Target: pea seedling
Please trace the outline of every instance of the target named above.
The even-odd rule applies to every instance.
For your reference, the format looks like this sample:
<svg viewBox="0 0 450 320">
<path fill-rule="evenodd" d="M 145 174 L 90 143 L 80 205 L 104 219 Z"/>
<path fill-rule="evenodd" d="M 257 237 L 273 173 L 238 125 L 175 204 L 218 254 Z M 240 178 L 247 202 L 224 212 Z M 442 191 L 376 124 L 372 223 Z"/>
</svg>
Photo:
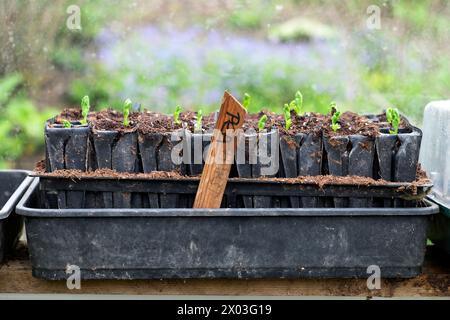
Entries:
<svg viewBox="0 0 450 320">
<path fill-rule="evenodd" d="M 194 130 L 197 131 L 201 131 L 202 129 L 202 120 L 203 114 L 201 109 L 197 111 L 196 118 L 195 126 Z"/>
<path fill-rule="evenodd" d="M 299 91 L 297 91 L 295 95 L 295 100 L 294 100 L 291 102 L 292 108 L 299 117 L 301 115 L 301 111 L 303 107 L 303 96 L 301 92 Z"/>
<path fill-rule="evenodd" d="M 130 110 L 132 106 L 132 102 L 130 99 L 126 99 L 123 106 L 123 125 L 126 127 L 130 126 L 129 125 L 129 116 Z"/>
<path fill-rule="evenodd" d="M 71 122 L 65 119 L 63 119 L 62 122 L 64 128 L 71 128 L 72 126 Z"/>
<path fill-rule="evenodd" d="M 262 115 L 258 122 L 258 130 L 260 131 L 264 129 L 267 121 L 268 119 L 267 115 L 263 114 L 265 115 Z"/>
<path fill-rule="evenodd" d="M 331 106 L 332 113 L 331 122 L 331 129 L 335 132 L 342 127 L 340 125 L 338 122 L 340 118 L 341 114 L 341 112 L 337 110 L 336 109 L 336 103 L 333 103 L 329 106 Z"/>
<path fill-rule="evenodd" d="M 87 118 L 90 108 L 90 103 L 89 98 L 88 96 L 84 96 L 81 101 L 81 107 L 83 119 L 79 120 L 82 125 L 86 125 L 87 123 Z"/>
<path fill-rule="evenodd" d="M 291 115 L 291 109 L 289 105 L 287 104 L 285 104 L 283 109 L 285 121 L 285 129 L 288 130 L 289 130 L 292 124 Z"/>
<path fill-rule="evenodd" d="M 247 110 L 248 110 L 251 100 L 251 96 L 247 93 L 245 93 L 244 96 L 243 103 L 243 107 Z"/>
<path fill-rule="evenodd" d="M 181 121 L 179 120 L 179 116 L 182 111 L 182 107 L 179 105 L 177 105 L 175 110 L 173 114 L 174 122 L 176 124 L 181 124 Z"/>
<path fill-rule="evenodd" d="M 391 126 L 393 128 L 389 130 L 390 135 L 391 134 L 398 134 L 398 130 L 400 122 L 400 117 L 399 112 L 397 108 L 387 108 L 386 113 L 387 120 Z"/>
</svg>

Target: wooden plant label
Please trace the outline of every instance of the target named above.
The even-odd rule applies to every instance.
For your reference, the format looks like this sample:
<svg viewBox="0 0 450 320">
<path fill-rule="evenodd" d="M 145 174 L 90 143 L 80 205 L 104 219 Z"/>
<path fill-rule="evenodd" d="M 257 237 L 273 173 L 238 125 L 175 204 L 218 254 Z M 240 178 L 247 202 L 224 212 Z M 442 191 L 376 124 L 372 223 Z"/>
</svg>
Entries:
<svg viewBox="0 0 450 320">
<path fill-rule="evenodd" d="M 223 196 L 231 168 L 232 163 L 234 162 L 235 142 L 233 134 L 242 127 L 245 119 L 246 111 L 238 101 L 229 93 L 225 91 L 209 149 L 194 203 L 194 208 L 220 208 Z"/>
</svg>

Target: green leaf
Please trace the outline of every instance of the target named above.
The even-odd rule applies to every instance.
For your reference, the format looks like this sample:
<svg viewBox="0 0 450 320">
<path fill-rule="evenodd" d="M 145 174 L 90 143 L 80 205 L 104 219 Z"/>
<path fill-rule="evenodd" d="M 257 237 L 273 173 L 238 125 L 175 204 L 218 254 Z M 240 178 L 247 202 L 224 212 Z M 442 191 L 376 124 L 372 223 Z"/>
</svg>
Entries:
<svg viewBox="0 0 450 320">
<path fill-rule="evenodd" d="M 341 114 L 341 112 L 337 110 L 336 109 L 336 102 L 335 104 L 334 102 L 330 104 L 332 111 L 334 110 L 334 113 L 332 114 L 331 121 L 331 127 L 334 132 L 335 132 L 342 127 L 340 125 L 338 122 L 340 118 Z"/>
<path fill-rule="evenodd" d="M 265 115 L 262 115 L 258 122 L 258 127 L 259 131 L 263 130 L 265 127 L 266 123 L 268 119 L 267 115 L 263 114 Z"/>
<path fill-rule="evenodd" d="M 387 108 L 386 113 L 386 117 L 389 124 L 391 125 L 392 129 L 389 130 L 389 133 L 392 134 L 398 134 L 398 129 L 401 121 L 399 112 L 397 108 Z"/>
<path fill-rule="evenodd" d="M 123 125 L 126 127 L 130 126 L 129 125 L 129 114 L 132 106 L 132 102 L 130 99 L 126 99 L 123 106 Z"/>
<path fill-rule="evenodd" d="M 181 121 L 179 120 L 179 116 L 182 111 L 182 107 L 179 105 L 177 105 L 173 115 L 175 125 L 176 124 L 181 124 Z"/>
<path fill-rule="evenodd" d="M 87 117 L 89 113 L 90 107 L 89 95 L 88 97 L 87 95 L 82 98 L 81 105 L 83 119 L 81 120 L 81 124 L 86 125 L 87 123 Z"/>
<path fill-rule="evenodd" d="M 251 100 L 251 96 L 247 93 L 245 93 L 244 96 L 243 102 L 243 106 L 247 111 L 250 105 Z"/>
<path fill-rule="evenodd" d="M 197 111 L 196 118 L 195 126 L 194 130 L 197 131 L 201 131 L 202 129 L 202 120 L 203 114 L 202 109 L 201 109 Z"/>
<path fill-rule="evenodd" d="M 303 96 L 301 92 L 299 91 L 297 91 L 295 95 L 295 110 L 294 110 L 299 117 L 301 115 L 301 111 L 303 108 Z"/>
<path fill-rule="evenodd" d="M 65 119 L 62 120 L 63 124 L 63 127 L 66 128 L 71 128 L 72 126 L 71 122 Z"/>
</svg>

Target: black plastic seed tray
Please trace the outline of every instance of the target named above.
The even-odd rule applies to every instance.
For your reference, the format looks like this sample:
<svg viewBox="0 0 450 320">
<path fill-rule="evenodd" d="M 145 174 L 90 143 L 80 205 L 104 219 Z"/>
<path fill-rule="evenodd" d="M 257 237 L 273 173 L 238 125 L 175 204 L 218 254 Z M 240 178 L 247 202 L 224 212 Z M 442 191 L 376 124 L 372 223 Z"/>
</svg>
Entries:
<svg viewBox="0 0 450 320">
<path fill-rule="evenodd" d="M 284 135 L 274 128 L 266 133 L 248 133 L 237 138 L 243 143 L 240 148 L 246 153 L 245 160 L 238 163 L 235 175 L 243 178 L 267 176 L 288 177 L 326 175 L 344 176 L 355 175 L 398 182 L 411 182 L 415 180 L 422 134 L 420 129 L 411 125 L 406 118 L 402 115 L 403 128 L 399 129 L 398 134 L 389 134 L 389 123 L 381 121 L 380 115 L 366 115 L 372 122 L 379 125 L 381 134 L 377 138 L 357 134 L 329 137 L 324 132 L 312 133 L 298 133 L 294 135 Z M 211 142 L 211 133 L 195 134 L 183 129 L 165 133 L 140 133 L 136 130 L 125 132 L 96 130 L 74 121 L 72 128 L 65 128 L 61 125 L 54 125 L 54 119 L 49 119 L 45 131 L 46 153 L 46 172 L 52 172 L 59 169 L 74 169 L 86 171 L 104 168 L 129 173 L 178 170 L 184 174 L 193 176 L 201 173 L 204 163 L 202 157 Z M 176 164 L 172 160 L 172 152 L 178 145 L 183 146 L 183 162 Z M 276 164 L 276 168 L 264 174 L 268 166 L 263 162 L 265 156 L 257 150 L 267 150 L 271 165 Z M 118 206 L 129 205 L 129 199 L 116 196 L 114 200 Z M 76 193 L 68 193 L 59 197 L 77 198 Z M 316 199 L 303 199 L 310 202 L 309 206 L 317 206 Z M 261 197 L 260 202 L 269 201 L 269 198 Z M 195 145 L 199 146 L 199 152 L 194 154 Z M 263 135 L 268 139 L 260 139 Z M 168 194 L 169 199 L 174 198 Z"/>
<path fill-rule="evenodd" d="M 252 179 L 230 178 L 227 184 L 222 204 L 222 208 L 274 208 L 355 207 L 396 207 L 415 206 L 417 202 L 423 199 L 432 187 L 432 183 L 418 184 L 389 182 L 385 184 L 362 185 L 348 184 L 326 184 L 322 186 L 309 182 L 294 182 L 283 179 Z M 192 208 L 199 181 L 198 178 L 163 179 L 92 177 L 87 176 L 75 178 L 40 175 L 40 189 L 44 194 L 46 208 L 156 208 Z M 63 203 L 59 195 L 64 192 L 76 194 L 80 197 L 73 202 L 67 197 Z M 127 199 L 128 206 L 122 206 L 126 202 L 121 202 L 121 206 L 117 206 L 114 200 L 116 196 Z"/>
<path fill-rule="evenodd" d="M 212 209 L 45 209 L 37 178 L 17 207 L 17 212 L 25 217 L 27 236 L 34 277 L 52 280 L 66 279 L 70 274 L 66 273 L 67 266 L 79 266 L 81 279 L 153 279 L 176 278 L 274 278 L 327 277 L 368 277 L 368 266 L 376 266 L 380 268 L 382 278 L 417 276 L 421 271 L 426 243 L 426 233 L 429 217 L 438 211 L 437 206 L 423 201 L 423 207 L 413 208 L 337 208 Z M 133 189 L 148 184 L 135 182 Z M 103 182 L 94 184 L 100 189 Z M 172 193 L 170 187 L 162 186 Z M 74 183 L 71 187 L 82 186 Z M 124 182 L 119 180 L 117 186 Z"/>
<path fill-rule="evenodd" d="M 7 254 L 13 249 L 20 234 L 23 224 L 23 218 L 15 214 L 15 208 L 20 199 L 32 181 L 32 178 L 28 177 L 29 172 L 21 170 L 0 170 L 0 263 L 3 262 Z"/>
</svg>

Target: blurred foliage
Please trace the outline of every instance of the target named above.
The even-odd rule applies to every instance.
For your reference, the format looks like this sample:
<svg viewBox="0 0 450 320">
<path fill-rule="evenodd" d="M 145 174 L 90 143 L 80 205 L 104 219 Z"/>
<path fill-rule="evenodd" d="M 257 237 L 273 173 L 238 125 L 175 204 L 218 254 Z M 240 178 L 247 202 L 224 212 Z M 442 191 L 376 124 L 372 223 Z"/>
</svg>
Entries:
<svg viewBox="0 0 450 320">
<path fill-rule="evenodd" d="M 21 74 L 12 74 L 8 76 L 0 79 L 0 111 L 1 115 L 0 120 L 0 168 L 10 167 L 9 163 L 16 160 L 21 157 L 33 154 L 38 149 L 43 147 L 43 128 L 45 121 L 55 114 L 55 109 L 38 110 L 34 104 L 28 99 L 24 95 L 20 87 L 23 80 Z"/>
<path fill-rule="evenodd" d="M 435 52 L 449 53 L 450 24 L 447 18 L 450 8 L 445 1 L 365 1 L 348 0 L 339 5 L 324 1 L 305 1 L 237 0 L 230 1 L 227 8 L 213 6 L 218 4 L 213 1 L 205 11 L 193 5 L 193 11 L 186 12 L 186 7 L 153 5 L 163 17 L 171 16 L 171 22 L 182 26 L 165 33 L 167 25 L 163 19 L 152 18 L 152 24 L 162 32 L 134 29 L 133 33 L 123 32 L 115 47 L 108 43 L 109 57 L 99 56 L 97 62 L 89 63 L 89 71 L 71 84 L 70 101 L 76 103 L 86 92 L 92 95 L 96 106 L 117 105 L 128 96 L 155 110 L 170 112 L 178 103 L 188 108 L 211 110 L 216 108 L 223 90 L 228 89 L 236 94 L 248 92 L 253 96 L 252 112 L 264 107 L 281 113 L 283 104 L 298 89 L 305 93 L 306 110 L 325 112 L 330 101 L 336 100 L 347 109 L 363 112 L 377 112 L 389 106 L 396 106 L 416 122 L 421 122 L 423 108 L 429 100 L 449 97 L 449 89 L 444 85 L 450 78 L 448 60 Z M 313 56 L 308 56 L 309 63 L 294 55 L 289 56 L 283 46 L 268 43 L 264 38 L 275 38 L 279 40 L 311 39 Z M 366 9 L 371 4 L 378 4 L 382 11 L 382 30 L 370 30 L 365 27 Z M 183 41 L 194 28 L 186 24 L 183 20 L 202 22 L 202 18 L 206 17 L 207 31 L 203 30 L 203 38 L 194 36 L 187 42 Z M 223 47 L 208 40 L 209 34 L 217 31 L 223 42 Z M 328 52 L 313 51 L 316 41 L 321 41 Z M 218 14 L 211 23 L 210 14 L 222 11 Z M 326 30 L 325 37 L 319 35 L 317 30 Z M 113 60 L 113 66 L 102 60 Z M 239 44 L 246 49 L 247 53 L 238 48 Z M 240 39 L 240 34 L 252 36 Z M 301 46 L 296 48 L 299 52 L 303 54 Z M 328 60 L 337 64 L 327 65 Z M 324 26 L 319 29 L 310 25 Z M 322 40 L 334 38 L 333 42 Z M 324 61 L 323 66 L 315 61 Z"/>
<path fill-rule="evenodd" d="M 123 100 L 128 97 L 150 109 L 169 113 L 179 104 L 188 109 L 203 109 L 208 112 L 217 109 L 224 90 L 229 90 L 237 95 L 247 91 L 255 98 L 250 111 L 254 112 L 264 108 L 281 112 L 282 105 L 299 89 L 305 92 L 307 99 L 307 107 L 312 110 L 325 110 L 321 107 L 329 104 L 332 95 L 344 90 L 343 85 L 331 77 L 336 70 L 346 71 L 336 63 L 336 69 L 331 67 L 320 74 L 314 73 L 314 68 L 320 66 L 320 47 L 306 53 L 303 47 L 296 48 L 291 45 L 278 45 L 251 38 L 227 35 L 216 32 L 204 33 L 194 28 L 181 31 L 147 28 L 138 35 L 118 41 L 113 40 L 99 54 L 104 64 L 93 63 L 83 78 L 73 82 L 71 88 L 71 102 L 76 103 L 85 94 L 89 95 L 97 108 L 107 106 L 118 107 Z M 252 55 L 247 54 L 248 50 L 255 50 Z M 294 59 L 299 63 L 293 64 L 290 59 Z M 221 41 L 226 36 L 227 42 Z M 178 41 L 171 41 L 176 36 Z M 129 48 L 136 49 L 130 52 Z"/>
<path fill-rule="evenodd" d="M 69 97 L 70 104 L 77 105 L 84 95 L 89 95 L 93 109 L 99 110 L 108 106 L 119 108 L 123 102 L 123 99 L 117 93 L 121 92 L 123 87 L 123 79 L 118 73 L 108 72 L 105 69 L 100 63 L 92 63 L 89 67 L 89 71 L 86 72 L 82 78 L 74 79 L 70 88 Z M 129 95 L 134 99 L 135 96 Z"/>
<path fill-rule="evenodd" d="M 330 26 L 308 18 L 294 18 L 280 24 L 272 28 L 269 33 L 269 38 L 277 41 L 286 42 L 304 41 L 319 40 L 331 40 L 337 38 L 337 33 Z"/>
<path fill-rule="evenodd" d="M 85 70 L 86 64 L 83 58 L 81 49 L 77 47 L 70 49 L 65 48 L 56 48 L 52 51 L 51 56 L 52 61 L 55 66 L 60 69 L 64 71 L 79 71 L 81 72 Z"/>
<path fill-rule="evenodd" d="M 51 0 L 29 1 L 19 0 L 21 1 L 2 1 L 0 8 L 0 25 L 2 29 L 0 33 L 1 52 L 0 57 L 0 76 L 15 72 L 21 73 L 31 98 L 45 104 L 52 100 L 50 96 L 41 94 L 45 87 L 59 77 L 67 77 L 66 71 L 82 71 L 86 63 L 84 56 L 84 52 L 98 33 L 108 22 L 112 22 L 115 16 L 119 14 L 126 4 L 122 1 L 99 0 L 95 1 L 83 0 Z M 71 30 L 66 27 L 67 7 L 74 4 L 81 7 L 81 20 L 82 30 Z"/>
<path fill-rule="evenodd" d="M 234 5 L 231 13 L 229 14 L 227 23 L 233 27 L 237 29 L 256 29 L 260 28 L 269 21 L 274 15 L 275 10 L 269 10 L 267 9 L 274 6 L 275 1 L 267 0 L 257 1 L 259 0 L 238 0 Z"/>
</svg>

